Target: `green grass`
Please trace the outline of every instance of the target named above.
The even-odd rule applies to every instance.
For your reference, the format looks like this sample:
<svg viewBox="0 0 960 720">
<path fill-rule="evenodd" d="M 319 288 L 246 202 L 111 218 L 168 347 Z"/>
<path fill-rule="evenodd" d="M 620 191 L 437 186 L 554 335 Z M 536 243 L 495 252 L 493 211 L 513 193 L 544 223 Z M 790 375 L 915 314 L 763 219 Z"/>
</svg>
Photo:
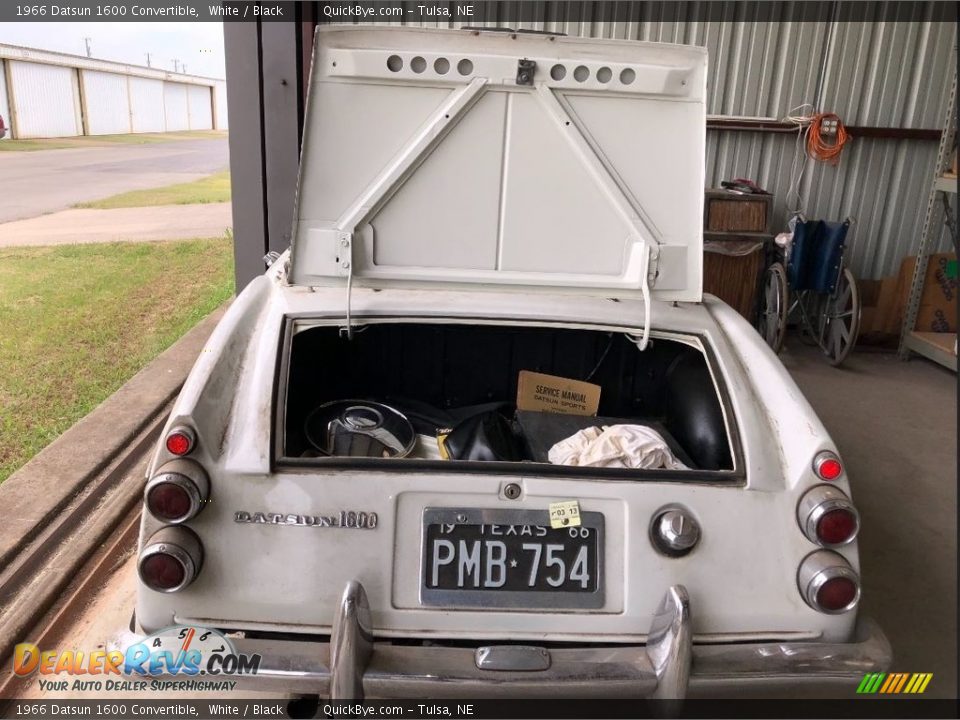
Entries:
<svg viewBox="0 0 960 720">
<path fill-rule="evenodd" d="M 74 204 L 74 208 L 89 208 L 106 209 L 153 206 L 161 205 L 196 204 L 227 202 L 231 201 L 230 171 L 223 171 L 195 181 L 156 188 L 127 192 L 99 200 Z"/>
<path fill-rule="evenodd" d="M 205 131 L 198 130 L 164 133 L 144 133 L 35 139 L 8 139 L 0 140 L 0 152 L 7 151 L 30 151 L 86 147 L 94 147 L 121 144 L 145 144 L 190 139 L 206 139 L 226 137 L 228 133 L 218 130 Z"/>
<path fill-rule="evenodd" d="M 234 293 L 232 244 L 228 237 L 219 238 L 147 243 L 118 243 L 30 248 L 0 248 L 0 482 L 122 385 L 143 366 Z"/>
</svg>

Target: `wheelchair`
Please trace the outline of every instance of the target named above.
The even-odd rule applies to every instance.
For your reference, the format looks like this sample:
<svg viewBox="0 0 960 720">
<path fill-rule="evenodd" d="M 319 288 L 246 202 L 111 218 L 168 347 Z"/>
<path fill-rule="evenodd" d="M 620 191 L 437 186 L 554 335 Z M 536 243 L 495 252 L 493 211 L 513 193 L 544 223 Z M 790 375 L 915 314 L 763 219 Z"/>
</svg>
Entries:
<svg viewBox="0 0 960 720">
<path fill-rule="evenodd" d="M 856 280 L 844 261 L 845 240 L 852 221 L 832 222 L 799 218 L 795 226 L 792 241 L 784 251 L 773 245 L 768 249 L 767 266 L 760 289 L 756 328 L 767 344 L 777 353 L 782 349 L 789 319 L 795 318 L 802 340 L 818 345 L 833 366 L 841 365 L 856 343 L 860 327 L 861 301 Z"/>
</svg>

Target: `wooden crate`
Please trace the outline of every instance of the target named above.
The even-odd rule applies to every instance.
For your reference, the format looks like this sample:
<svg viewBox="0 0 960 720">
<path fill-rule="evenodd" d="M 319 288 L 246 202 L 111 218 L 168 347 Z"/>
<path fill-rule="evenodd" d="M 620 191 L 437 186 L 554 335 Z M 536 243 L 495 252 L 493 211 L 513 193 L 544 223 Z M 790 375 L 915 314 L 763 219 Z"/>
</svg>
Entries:
<svg viewBox="0 0 960 720">
<path fill-rule="evenodd" d="M 715 295 L 739 312 L 746 319 L 752 323 L 755 317 L 758 287 L 764 267 L 765 251 L 763 241 L 752 240 L 706 241 L 704 249 L 704 292 Z"/>
<path fill-rule="evenodd" d="M 722 190 L 707 190 L 705 194 L 704 215 L 704 230 L 708 233 L 757 233 L 770 234 L 773 195 L 742 195 Z"/>
</svg>

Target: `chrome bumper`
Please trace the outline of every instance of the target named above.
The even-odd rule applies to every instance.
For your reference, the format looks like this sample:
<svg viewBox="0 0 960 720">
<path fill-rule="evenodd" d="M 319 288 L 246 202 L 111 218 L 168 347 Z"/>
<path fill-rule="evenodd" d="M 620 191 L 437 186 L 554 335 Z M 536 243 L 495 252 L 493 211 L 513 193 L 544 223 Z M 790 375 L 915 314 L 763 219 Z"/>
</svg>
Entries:
<svg viewBox="0 0 960 720">
<path fill-rule="evenodd" d="M 647 645 L 561 649 L 508 645 L 473 648 L 405 646 L 373 641 L 367 597 L 361 584 L 351 581 L 343 594 L 329 643 L 305 641 L 244 638 L 233 640 L 237 653 L 260 654 L 261 660 L 257 675 L 229 678 L 238 681 L 238 686 L 298 694 L 315 694 L 334 699 L 360 699 L 364 697 L 477 699 L 484 698 L 539 697 L 563 698 L 616 697 L 679 699 L 686 697 L 714 697 L 753 690 L 772 692 L 833 686 L 850 695 L 866 673 L 886 670 L 892 659 L 889 643 L 876 623 L 863 619 L 858 625 L 856 638 L 851 643 L 783 642 L 692 646 L 689 601 L 685 588 L 679 584 L 669 588 L 653 621 Z M 142 638 L 129 631 L 113 639 L 110 648 L 123 650 Z"/>
</svg>

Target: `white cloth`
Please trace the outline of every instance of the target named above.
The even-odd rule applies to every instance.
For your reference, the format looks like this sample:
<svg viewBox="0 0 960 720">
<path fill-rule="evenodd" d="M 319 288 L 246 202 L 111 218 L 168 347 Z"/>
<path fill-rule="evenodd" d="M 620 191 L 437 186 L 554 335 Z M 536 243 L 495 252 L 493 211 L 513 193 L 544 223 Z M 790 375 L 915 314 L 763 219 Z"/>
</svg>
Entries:
<svg viewBox="0 0 960 720">
<path fill-rule="evenodd" d="M 688 468 L 675 457 L 663 437 L 654 429 L 641 425 L 624 424 L 609 426 L 587 428 L 557 443 L 550 449 L 548 456 L 551 463 L 561 465 L 591 467 L 613 467 L 643 469 L 656 469 L 661 468 L 681 470 Z"/>
</svg>

